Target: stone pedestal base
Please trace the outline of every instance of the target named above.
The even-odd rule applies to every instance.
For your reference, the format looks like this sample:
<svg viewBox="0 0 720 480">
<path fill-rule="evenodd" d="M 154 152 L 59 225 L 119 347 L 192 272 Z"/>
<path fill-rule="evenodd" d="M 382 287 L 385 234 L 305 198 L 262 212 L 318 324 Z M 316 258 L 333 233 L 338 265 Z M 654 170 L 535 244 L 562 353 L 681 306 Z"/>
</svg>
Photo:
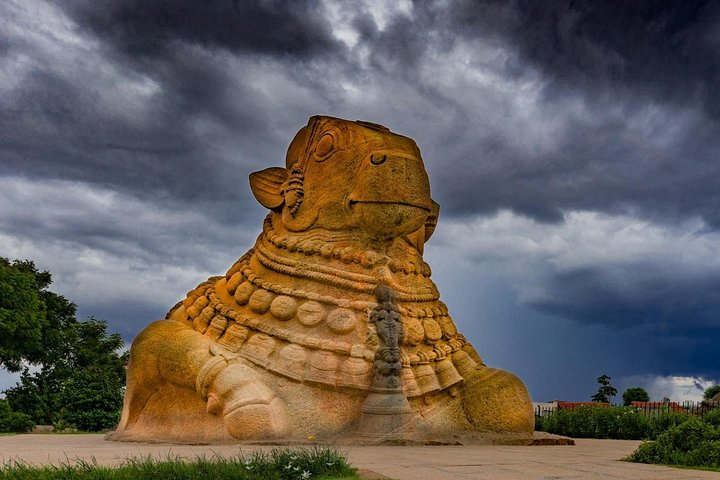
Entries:
<svg viewBox="0 0 720 480">
<path fill-rule="evenodd" d="M 361 410 L 361 414 L 359 424 L 355 434 L 360 439 L 364 439 L 371 443 L 388 443 L 409 441 L 414 437 L 413 418 L 413 412 L 402 390 L 389 390 L 385 391 L 374 390 L 366 399 Z"/>
</svg>

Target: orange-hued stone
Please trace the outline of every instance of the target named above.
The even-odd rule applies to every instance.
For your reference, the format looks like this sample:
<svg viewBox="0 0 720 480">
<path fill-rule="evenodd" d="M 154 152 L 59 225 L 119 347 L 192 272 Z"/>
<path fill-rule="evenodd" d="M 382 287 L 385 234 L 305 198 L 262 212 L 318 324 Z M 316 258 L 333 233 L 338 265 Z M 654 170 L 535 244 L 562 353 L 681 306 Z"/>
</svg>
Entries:
<svg viewBox="0 0 720 480">
<path fill-rule="evenodd" d="M 249 183 L 257 201 L 270 210 L 255 246 L 220 277 L 214 277 L 198 286 L 162 320 L 151 324 L 132 342 L 126 394 L 120 425 L 108 438 L 129 441 L 215 442 L 314 439 L 419 440 L 461 435 L 518 438 L 532 435 L 534 411 L 523 383 L 510 373 L 486 367 L 475 350 L 457 330 L 430 277 L 430 268 L 422 259 L 423 247 L 435 229 L 439 207 L 431 198 L 429 181 L 415 141 L 375 124 L 315 116 L 292 139 L 284 168 L 273 167 L 251 174 Z"/>
</svg>

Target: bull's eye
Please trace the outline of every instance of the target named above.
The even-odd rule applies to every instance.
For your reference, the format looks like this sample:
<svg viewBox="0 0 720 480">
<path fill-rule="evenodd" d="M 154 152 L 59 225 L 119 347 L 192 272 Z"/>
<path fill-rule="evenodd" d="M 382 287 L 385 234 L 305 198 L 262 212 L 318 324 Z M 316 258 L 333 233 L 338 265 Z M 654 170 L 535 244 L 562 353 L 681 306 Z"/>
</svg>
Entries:
<svg viewBox="0 0 720 480">
<path fill-rule="evenodd" d="M 327 159 L 334 150 L 334 138 L 330 133 L 325 133 L 318 141 L 316 145 L 315 152 L 315 156 L 317 161 L 322 161 Z"/>
<path fill-rule="evenodd" d="M 370 160 L 373 165 L 380 165 L 385 162 L 386 158 L 386 155 L 382 154 L 372 154 Z"/>
</svg>

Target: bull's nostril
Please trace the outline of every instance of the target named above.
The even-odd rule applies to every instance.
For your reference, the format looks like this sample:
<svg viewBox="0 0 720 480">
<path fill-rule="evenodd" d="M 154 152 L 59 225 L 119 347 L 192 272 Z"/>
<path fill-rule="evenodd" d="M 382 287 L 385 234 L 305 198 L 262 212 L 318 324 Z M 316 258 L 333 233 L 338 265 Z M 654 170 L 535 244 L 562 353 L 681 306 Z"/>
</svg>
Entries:
<svg viewBox="0 0 720 480">
<path fill-rule="evenodd" d="M 370 160 L 373 165 L 380 165 L 385 162 L 386 158 L 386 155 L 382 154 L 372 154 Z"/>
</svg>

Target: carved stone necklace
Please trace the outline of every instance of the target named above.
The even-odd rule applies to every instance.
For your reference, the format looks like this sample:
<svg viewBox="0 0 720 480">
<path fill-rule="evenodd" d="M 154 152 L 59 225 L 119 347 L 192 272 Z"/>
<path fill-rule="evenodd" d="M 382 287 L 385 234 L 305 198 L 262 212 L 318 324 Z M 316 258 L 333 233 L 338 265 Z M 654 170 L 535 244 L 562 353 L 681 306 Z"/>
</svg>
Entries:
<svg viewBox="0 0 720 480">
<path fill-rule="evenodd" d="M 321 231 L 277 234 L 269 216 L 255 246 L 236 262 L 224 277 L 216 277 L 201 285 L 183 302 L 186 317 L 198 331 L 211 338 L 220 346 L 238 354 L 264 368 L 301 381 L 307 380 L 363 389 L 370 388 L 370 374 L 379 342 L 375 326 L 367 317 L 379 307 L 375 293 L 380 284 L 391 288 L 395 297 L 403 333 L 400 363 L 407 396 L 415 396 L 450 387 L 461 380 L 453 366 L 464 369 L 475 365 L 464 350 L 467 341 L 457 331 L 421 258 L 403 239 L 397 239 L 381 252 L 368 248 L 359 236 L 347 231 L 342 236 Z M 401 264 L 415 266 L 411 268 L 390 268 Z"/>
<path fill-rule="evenodd" d="M 253 258 L 265 269 L 287 276 L 336 287 L 347 294 L 353 292 L 360 293 L 364 297 L 370 297 L 377 286 L 383 284 L 391 285 L 399 302 L 435 302 L 440 298 L 437 288 L 429 278 L 430 272 L 429 266 L 417 254 L 413 256 L 401 247 L 394 247 L 404 256 L 398 259 L 367 248 L 360 248 L 350 232 L 341 238 L 324 232 L 303 233 L 302 238 L 297 234 L 277 234 L 269 216 L 264 223 L 264 231 L 252 252 L 251 257 L 245 260 L 245 265 L 236 265 L 228 274 L 239 271 L 251 278 L 251 282 L 273 291 L 288 289 L 263 279 L 261 274 L 248 268 Z M 316 295 L 310 292 L 296 290 L 284 293 L 310 298 Z M 374 301 L 364 302 L 363 308 L 373 308 Z M 313 261 L 312 256 L 320 256 L 323 260 Z"/>
<path fill-rule="evenodd" d="M 290 232 L 278 233 L 272 223 L 272 219 L 270 215 L 264 220 L 263 231 L 263 237 L 271 244 L 279 249 L 301 253 L 307 256 L 319 255 L 329 260 L 338 260 L 345 264 L 353 264 L 360 265 L 367 269 L 372 269 L 380 265 L 387 265 L 392 273 L 400 272 L 410 275 L 421 275 L 429 278 L 431 274 L 430 266 L 418 255 L 413 258 L 397 259 L 369 248 L 360 248 L 356 246 L 348 246 L 347 243 L 364 243 L 361 236 L 353 232 L 336 232 L 314 231 L 297 234 Z"/>
</svg>

